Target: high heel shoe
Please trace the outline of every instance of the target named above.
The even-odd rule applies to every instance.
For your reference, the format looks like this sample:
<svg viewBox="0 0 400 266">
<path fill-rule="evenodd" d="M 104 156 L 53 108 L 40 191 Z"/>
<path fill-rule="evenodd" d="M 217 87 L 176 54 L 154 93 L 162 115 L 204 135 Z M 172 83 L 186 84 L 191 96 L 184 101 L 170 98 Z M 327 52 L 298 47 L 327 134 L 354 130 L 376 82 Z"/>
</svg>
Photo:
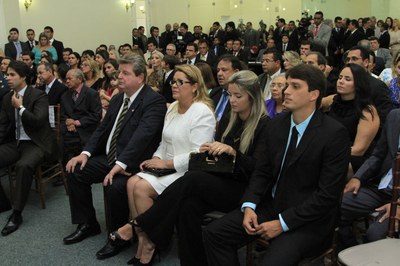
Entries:
<svg viewBox="0 0 400 266">
<path fill-rule="evenodd" d="M 152 266 L 156 256 L 158 256 L 158 262 L 160 262 L 161 261 L 159 249 L 157 248 L 155 248 L 155 249 L 152 256 L 151 260 L 147 263 L 143 263 L 139 261 L 135 266 Z"/>
<path fill-rule="evenodd" d="M 128 265 L 136 265 L 134 266 L 138 265 L 139 262 L 140 264 L 140 259 L 134 256 L 134 257 L 127 262 Z"/>
</svg>

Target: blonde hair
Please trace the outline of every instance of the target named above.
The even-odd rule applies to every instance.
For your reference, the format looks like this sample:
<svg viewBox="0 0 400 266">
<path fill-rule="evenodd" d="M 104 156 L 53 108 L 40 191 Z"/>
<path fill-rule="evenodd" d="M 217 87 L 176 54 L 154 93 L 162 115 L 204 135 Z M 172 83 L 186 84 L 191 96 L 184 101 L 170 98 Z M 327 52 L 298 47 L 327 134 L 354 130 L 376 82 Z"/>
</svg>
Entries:
<svg viewBox="0 0 400 266">
<path fill-rule="evenodd" d="M 297 52 L 293 51 L 285 51 L 283 55 L 283 59 L 288 61 L 291 66 L 293 67 L 302 63 L 300 56 Z"/>
<path fill-rule="evenodd" d="M 244 129 L 241 135 L 240 140 L 240 148 L 239 148 L 242 153 L 246 153 L 253 141 L 255 131 L 261 118 L 268 115 L 265 105 L 261 90 L 259 81 L 257 76 L 254 72 L 247 70 L 242 70 L 234 74 L 228 79 L 227 83 L 235 85 L 239 91 L 247 93 L 251 102 L 251 107 L 250 114 L 246 121 L 244 121 Z M 239 114 L 231 111 L 231 114 L 228 125 L 222 137 L 222 142 L 234 127 L 239 119 Z"/>
<path fill-rule="evenodd" d="M 100 75 L 100 70 L 98 65 L 96 61 L 90 58 L 86 58 L 82 61 L 81 65 L 86 62 L 91 70 L 93 77 L 94 80 L 98 79 Z"/>
<path fill-rule="evenodd" d="M 196 66 L 192 65 L 184 64 L 185 65 L 181 65 L 175 66 L 175 71 L 178 72 L 178 71 L 184 73 L 188 79 L 192 84 L 198 84 L 193 100 L 193 102 L 201 102 L 205 104 L 214 112 L 214 108 L 212 100 L 208 97 L 208 93 L 202 76 L 200 70 Z"/>
</svg>

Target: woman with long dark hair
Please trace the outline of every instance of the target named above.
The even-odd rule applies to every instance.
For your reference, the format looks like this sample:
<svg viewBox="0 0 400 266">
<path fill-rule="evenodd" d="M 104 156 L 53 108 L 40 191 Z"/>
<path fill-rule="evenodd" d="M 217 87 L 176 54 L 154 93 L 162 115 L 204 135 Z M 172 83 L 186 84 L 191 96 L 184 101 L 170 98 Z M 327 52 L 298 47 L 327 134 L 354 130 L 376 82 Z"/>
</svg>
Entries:
<svg viewBox="0 0 400 266">
<path fill-rule="evenodd" d="M 339 76 L 337 83 L 337 93 L 330 108 L 329 115 L 343 124 L 348 130 L 349 135 L 352 142 L 351 153 L 351 161 L 349 167 L 349 176 L 352 176 L 369 156 L 373 149 L 373 141 L 379 129 L 380 120 L 375 107 L 371 102 L 371 90 L 367 73 L 364 68 L 356 64 L 349 64 L 344 67 Z"/>
</svg>

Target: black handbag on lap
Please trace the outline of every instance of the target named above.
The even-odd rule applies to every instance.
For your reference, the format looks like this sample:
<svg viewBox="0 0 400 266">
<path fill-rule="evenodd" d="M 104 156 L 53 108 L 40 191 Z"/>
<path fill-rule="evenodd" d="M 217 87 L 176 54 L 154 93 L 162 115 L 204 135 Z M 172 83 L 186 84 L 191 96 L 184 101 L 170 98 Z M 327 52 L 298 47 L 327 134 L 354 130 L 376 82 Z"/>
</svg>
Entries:
<svg viewBox="0 0 400 266">
<path fill-rule="evenodd" d="M 229 155 L 225 153 L 218 156 L 212 156 L 207 153 L 198 153 L 192 152 L 194 153 L 190 153 L 189 164 L 189 170 L 194 170 L 207 172 L 212 173 L 220 173 L 233 174 L 235 166 L 235 156 Z"/>
<path fill-rule="evenodd" d="M 157 177 L 159 177 L 175 173 L 177 171 L 174 169 L 167 169 L 149 168 L 145 168 L 144 171 L 146 173 L 153 175 Z"/>
</svg>

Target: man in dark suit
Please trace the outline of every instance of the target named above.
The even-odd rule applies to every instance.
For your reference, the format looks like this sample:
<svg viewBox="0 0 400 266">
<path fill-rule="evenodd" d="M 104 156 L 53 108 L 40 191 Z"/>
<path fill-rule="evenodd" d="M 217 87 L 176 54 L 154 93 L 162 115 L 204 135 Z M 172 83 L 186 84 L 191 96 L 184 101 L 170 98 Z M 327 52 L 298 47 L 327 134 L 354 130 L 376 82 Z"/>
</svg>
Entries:
<svg viewBox="0 0 400 266">
<path fill-rule="evenodd" d="M 28 45 L 24 42 L 20 42 L 19 39 L 19 30 L 16 28 L 12 28 L 9 30 L 10 42 L 6 44 L 5 43 L 5 47 L 4 51 L 6 56 L 11 58 L 15 60 L 19 60 L 20 56 L 23 51 L 28 51 L 30 50 Z"/>
<path fill-rule="evenodd" d="M 27 39 L 26 43 L 29 47 L 31 51 L 38 43 L 39 42 L 35 40 L 35 31 L 33 29 L 29 29 L 26 31 Z"/>
<path fill-rule="evenodd" d="M 8 166 L 15 165 L 15 173 L 16 183 L 14 197 L 13 211 L 1 233 L 4 236 L 16 231 L 22 222 L 22 212 L 27 201 L 36 167 L 46 160 L 57 158 L 58 150 L 54 135 L 49 124 L 49 113 L 47 97 L 45 93 L 32 87 L 28 86 L 25 80 L 29 71 L 28 67 L 25 63 L 18 61 L 12 61 L 8 67 L 7 74 L 8 85 L 13 90 L 4 96 L 2 106 L 0 112 L 0 169 Z"/>
<path fill-rule="evenodd" d="M 288 86 L 285 90 L 285 106 L 290 111 L 270 121 L 269 130 L 265 137 L 267 141 L 264 159 L 257 165 L 242 199 L 242 206 L 207 226 L 203 234 L 204 244 L 209 265 L 239 265 L 236 252 L 237 247 L 259 237 L 269 240 L 270 244 L 262 261 L 262 265 L 295 265 L 304 258 L 318 255 L 331 245 L 342 193 L 344 187 L 350 155 L 350 143 L 347 130 L 338 122 L 319 111 L 320 102 L 325 89 L 325 78 L 322 72 L 312 66 L 306 65 L 292 67 L 286 74 Z"/>
<path fill-rule="evenodd" d="M 163 50 L 166 46 L 166 44 L 162 42 L 162 40 L 160 36 L 159 35 L 159 28 L 154 26 L 153 25 L 150 29 L 151 37 L 148 38 L 148 44 L 151 41 L 153 41 L 156 45 L 158 51 L 163 51 Z"/>
<path fill-rule="evenodd" d="M 341 220 L 339 230 L 339 239 L 343 249 L 358 244 L 352 232 L 352 224 L 355 219 L 366 216 L 382 205 L 390 202 L 392 198 L 393 175 L 395 167 L 396 155 L 399 149 L 400 121 L 400 109 L 394 109 L 389 113 L 380 138 L 372 154 L 364 163 L 347 183 L 344 192 L 341 208 Z M 382 224 L 377 222 L 367 230 L 367 241 L 373 241 L 385 238 L 388 228 L 387 220 Z"/>
<path fill-rule="evenodd" d="M 166 103 L 162 96 L 154 91 L 145 83 L 146 77 L 146 64 L 140 55 L 125 55 L 119 62 L 119 86 L 123 92 L 113 97 L 103 121 L 90 138 L 80 155 L 73 158 L 67 163 L 66 169 L 68 173 L 69 197 L 73 224 L 78 224 L 76 231 L 64 238 L 64 244 L 71 244 L 79 242 L 90 236 L 100 234 L 100 226 L 97 221 L 95 211 L 92 203 L 91 184 L 104 182 L 106 203 L 109 211 L 106 215 L 109 219 L 109 232 L 113 231 L 125 224 L 128 219 L 129 212 L 126 189 L 126 183 L 129 176 L 139 171 L 139 164 L 152 156 L 159 144 L 166 110 Z M 96 253 L 98 259 L 103 259 L 119 253 L 123 247 L 114 245 L 114 241 L 108 240 L 106 245 Z M 125 247 L 129 244 L 127 240 Z"/>
<path fill-rule="evenodd" d="M 170 34 L 171 32 L 171 24 L 167 23 L 165 26 L 165 31 L 161 33 L 161 42 L 166 46 L 172 42 L 172 39 Z"/>
<path fill-rule="evenodd" d="M 284 18 L 279 18 L 276 24 L 276 27 L 273 34 L 273 38 L 276 44 L 280 42 L 281 42 L 281 35 L 286 32 L 284 28 L 284 27 L 286 23 Z"/>
<path fill-rule="evenodd" d="M 287 33 L 289 37 L 289 42 L 294 48 L 293 50 L 298 52 L 299 48 L 299 34 L 298 30 L 295 25 L 295 23 L 294 21 L 290 21 L 288 25 L 288 31 Z"/>
<path fill-rule="evenodd" d="M 371 29 L 371 19 L 368 17 L 366 17 L 362 19 L 362 26 L 361 30 L 363 30 L 364 34 L 367 39 L 372 36 L 374 36 L 375 33 L 373 29 Z"/>
<path fill-rule="evenodd" d="M 373 77 L 374 76 L 369 75 L 369 82 L 371 86 L 371 99 L 370 99 L 377 109 L 380 120 L 380 127 L 382 128 L 385 122 L 386 117 L 391 110 L 392 106 L 390 98 L 390 92 L 388 88 L 385 83 L 378 79 Z M 349 63 L 354 63 L 359 65 L 363 67 L 367 72 L 369 64 L 369 52 L 364 47 L 358 46 L 353 46 L 349 51 L 347 55 L 346 62 Z M 379 134 L 376 135 L 379 137 Z"/>
<path fill-rule="evenodd" d="M 212 50 L 210 52 L 207 40 L 203 39 L 202 38 L 199 42 L 198 46 L 199 52 L 196 57 L 196 62 L 201 61 L 205 61 L 213 70 L 215 72 L 217 58 Z"/>
<path fill-rule="evenodd" d="M 226 53 L 226 49 L 225 49 L 224 45 L 221 45 L 221 41 L 220 41 L 219 37 L 215 37 L 214 39 L 213 37 L 213 46 L 212 44 L 211 49 L 214 53 L 217 58 L 218 58 L 222 55 Z"/>
<path fill-rule="evenodd" d="M 193 65 L 200 60 L 197 59 L 198 47 L 198 45 L 194 43 L 188 43 L 186 47 L 185 53 L 186 57 L 186 60 L 181 63 L 185 64 L 189 64 Z"/>
<path fill-rule="evenodd" d="M 213 101 L 215 107 L 215 111 L 218 123 L 218 127 L 226 128 L 229 122 L 231 109 L 229 101 L 229 95 L 227 90 L 228 80 L 235 72 L 242 70 L 242 65 L 239 59 L 231 54 L 226 54 L 221 56 L 218 60 L 217 67 L 217 76 L 219 87 L 213 88 L 210 93 L 209 96 Z M 224 132 L 224 130 L 220 130 L 220 132 Z"/>
<path fill-rule="evenodd" d="M 140 48 L 144 53 L 145 49 L 144 51 L 144 45 L 142 41 L 142 39 L 139 35 L 139 33 L 137 28 L 133 28 L 132 31 L 132 47 Z"/>
<path fill-rule="evenodd" d="M 281 41 L 277 46 L 277 50 L 283 53 L 287 51 L 296 51 L 299 49 L 296 46 L 291 43 L 290 44 L 290 39 L 287 33 L 285 33 L 280 36 L 282 36 Z"/>
<path fill-rule="evenodd" d="M 260 85 L 263 95 L 264 100 L 270 99 L 271 97 L 270 84 L 274 78 L 276 76 L 280 74 L 281 72 L 282 59 L 282 55 L 279 51 L 275 50 L 267 50 L 269 49 L 265 50 L 261 60 L 263 73 L 259 76 Z"/>
<path fill-rule="evenodd" d="M 172 80 L 175 73 L 174 69 L 176 65 L 180 63 L 178 58 L 176 56 L 172 55 L 165 55 L 162 60 L 164 63 L 163 68 L 165 72 L 163 76 L 163 84 L 161 92 L 160 92 L 164 97 L 167 103 L 171 103 L 176 100 L 172 97 L 172 87 L 170 83 Z"/>
<path fill-rule="evenodd" d="M 388 30 L 389 27 L 387 23 L 383 23 L 381 27 L 381 34 L 379 38 L 380 47 L 383 48 L 389 49 L 390 40 L 390 36 Z"/>
<path fill-rule="evenodd" d="M 248 64 L 249 58 L 249 54 L 243 47 L 243 40 L 239 38 L 240 39 L 237 39 L 233 40 L 233 44 L 231 54 L 232 54 L 238 58 L 240 60 L 246 64 Z"/>
<path fill-rule="evenodd" d="M 215 22 L 214 22 L 212 26 L 212 30 L 209 35 L 209 41 L 210 43 L 214 43 L 215 38 L 218 38 L 219 40 L 219 44 L 223 46 L 226 40 L 225 38 L 226 36 L 224 35 L 226 35 L 219 22 L 217 21 Z"/>
<path fill-rule="evenodd" d="M 345 35 L 343 43 L 343 49 L 342 53 L 346 52 L 347 51 L 352 47 L 357 45 L 360 40 L 365 39 L 365 36 L 362 30 L 358 29 L 358 24 L 357 20 L 353 19 L 349 21 L 348 28 L 348 33 L 349 34 Z"/>
<path fill-rule="evenodd" d="M 67 87 L 61 83 L 55 78 L 54 73 L 53 66 L 47 62 L 43 63 L 40 63 L 37 68 L 37 77 L 40 81 L 41 85 L 37 88 L 45 92 L 48 96 L 49 105 L 56 105 L 61 103 L 61 96 L 67 91 Z"/>
<path fill-rule="evenodd" d="M 342 55 L 341 50 L 343 43 L 344 36 L 345 30 L 342 26 L 342 21 L 343 21 L 341 17 L 337 16 L 334 20 L 335 26 L 332 30 L 331 37 L 328 46 L 328 55 L 333 58 L 334 62 L 334 66 L 337 67 L 341 66 L 342 62 Z"/>
<path fill-rule="evenodd" d="M 58 58 L 58 61 L 53 63 L 59 64 L 62 63 L 63 53 L 64 47 L 63 42 L 59 41 L 54 39 L 53 34 L 54 36 L 54 31 L 52 27 L 51 26 L 47 26 L 44 28 L 44 32 L 48 38 L 51 45 L 56 49 Z"/>
<path fill-rule="evenodd" d="M 37 75 L 36 65 L 34 63 L 34 53 L 31 51 L 23 51 L 21 54 L 21 61 L 28 65 L 30 71 L 29 76 L 26 80 L 27 84 L 35 86 L 36 85 Z"/>
<path fill-rule="evenodd" d="M 92 134 L 98 126 L 102 115 L 102 107 L 99 94 L 96 90 L 84 86 L 84 75 L 80 69 L 72 69 L 68 71 L 66 78 L 66 84 L 69 89 L 61 96 L 61 131 L 63 139 L 64 147 L 68 147 L 70 145 L 76 144 L 84 146 Z"/>
</svg>

